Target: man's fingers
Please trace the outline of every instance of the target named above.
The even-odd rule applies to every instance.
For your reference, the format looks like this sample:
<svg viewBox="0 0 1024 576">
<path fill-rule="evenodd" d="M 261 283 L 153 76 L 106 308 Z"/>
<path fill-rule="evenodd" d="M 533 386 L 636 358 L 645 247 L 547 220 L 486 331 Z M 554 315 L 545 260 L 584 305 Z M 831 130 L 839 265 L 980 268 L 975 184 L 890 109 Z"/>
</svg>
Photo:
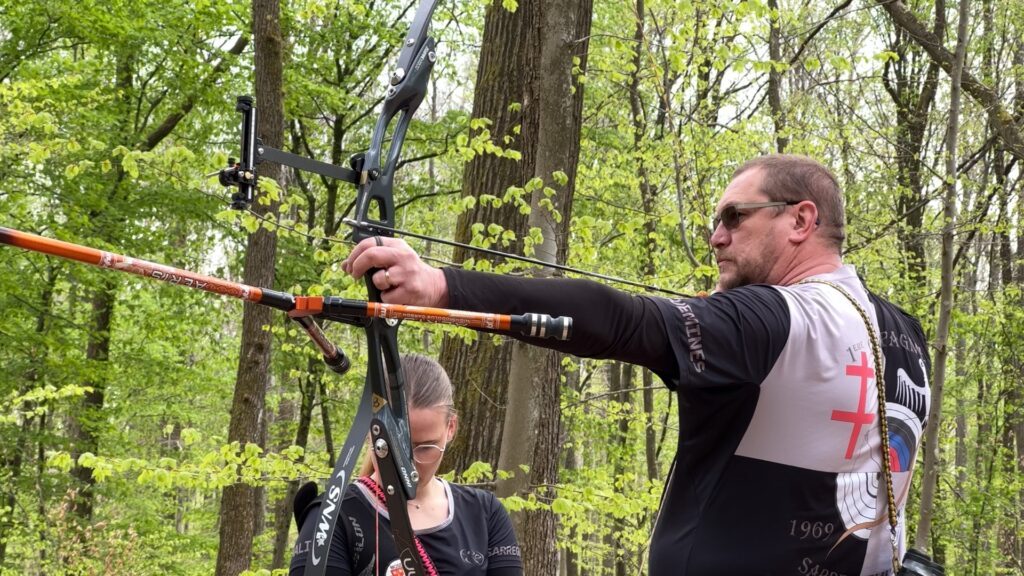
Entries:
<svg viewBox="0 0 1024 576">
<path fill-rule="evenodd" d="M 400 262 L 404 252 L 410 250 L 403 240 L 377 237 L 362 240 L 342 263 L 343 270 L 354 277 L 358 278 L 364 275 L 367 270 L 374 268 L 389 268 Z"/>
<path fill-rule="evenodd" d="M 419 305 L 426 305 L 416 301 L 416 295 L 407 287 L 400 285 L 396 285 L 390 289 L 382 292 L 381 297 L 381 301 L 388 304 Z"/>
<path fill-rule="evenodd" d="M 356 278 L 364 276 L 368 271 L 373 270 L 370 281 L 381 293 L 381 299 L 386 303 L 394 303 L 441 307 L 445 306 L 448 300 L 446 282 L 442 271 L 424 264 L 403 239 L 378 237 L 365 239 L 359 243 L 342 263 L 342 267 L 345 272 Z"/>
<path fill-rule="evenodd" d="M 358 243 L 346 259 L 342 261 L 342 269 L 347 273 L 354 275 L 352 270 L 354 261 L 367 250 L 376 245 L 374 238 L 367 238 Z M 362 276 L 361 272 L 358 276 Z"/>
<path fill-rule="evenodd" d="M 383 293 L 393 289 L 396 285 L 393 280 L 389 269 L 378 269 L 373 274 L 371 279 L 375 287 Z"/>
</svg>

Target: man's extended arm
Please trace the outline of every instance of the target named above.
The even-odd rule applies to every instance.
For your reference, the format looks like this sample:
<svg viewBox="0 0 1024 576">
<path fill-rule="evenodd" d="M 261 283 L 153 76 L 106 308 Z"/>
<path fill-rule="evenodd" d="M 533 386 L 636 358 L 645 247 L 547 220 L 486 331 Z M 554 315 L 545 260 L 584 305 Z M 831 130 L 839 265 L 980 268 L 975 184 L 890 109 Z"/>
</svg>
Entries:
<svg viewBox="0 0 1024 576">
<path fill-rule="evenodd" d="M 573 317 L 573 337 L 567 341 L 514 336 L 529 343 L 584 357 L 609 358 L 645 366 L 663 376 L 674 377 L 678 371 L 661 313 L 652 298 L 631 295 L 588 280 L 557 278 L 534 279 L 483 273 L 450 268 L 444 268 L 448 291 L 448 306 L 454 309 L 507 313 L 531 312 Z"/>
<path fill-rule="evenodd" d="M 382 291 L 382 300 L 387 303 L 442 307 L 474 311 L 505 313 L 544 313 L 554 316 L 571 316 L 573 320 L 573 337 L 566 342 L 523 337 L 524 341 L 580 356 L 615 359 L 648 367 L 664 378 L 674 379 L 679 372 L 661 312 L 653 298 L 630 295 L 590 281 L 558 278 L 532 279 L 474 272 L 451 268 L 437 269 L 425 264 L 403 240 L 392 238 L 372 238 L 360 242 L 342 265 L 345 271 L 357 278 L 371 272 L 371 281 Z"/>
</svg>

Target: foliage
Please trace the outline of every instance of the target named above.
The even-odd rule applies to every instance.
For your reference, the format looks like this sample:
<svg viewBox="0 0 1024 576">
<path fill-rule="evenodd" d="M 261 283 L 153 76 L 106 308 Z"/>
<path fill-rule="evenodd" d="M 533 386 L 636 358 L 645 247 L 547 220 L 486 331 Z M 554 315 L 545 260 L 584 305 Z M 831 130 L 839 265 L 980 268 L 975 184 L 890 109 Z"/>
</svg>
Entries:
<svg viewBox="0 0 1024 576">
<path fill-rule="evenodd" d="M 944 120 L 949 108 L 948 78 L 940 73 L 934 105 L 922 110 L 907 106 L 926 81 L 929 59 L 876 8 L 852 6 L 830 17 L 830 5 L 780 2 L 783 62 L 767 57 L 771 11 L 765 1 L 644 1 L 642 41 L 634 40 L 635 4 L 598 0 L 586 64 L 575 69 L 583 87 L 584 122 L 568 252 L 570 265 L 687 292 L 713 288 L 716 275 L 708 228 L 718 196 L 737 165 L 788 138 L 788 151 L 813 155 L 833 167 L 847 198 L 846 260 L 856 265 L 872 288 L 921 318 L 929 337 L 936 330 Z M 265 445 L 236 446 L 225 442 L 242 307 L 231 301 L 3 247 L 0 256 L 0 573 L 208 574 L 216 558 L 219 489 L 240 479 L 267 488 L 269 513 L 293 481 L 326 476 L 341 432 L 351 420 L 363 378 L 365 348 L 359 334 L 340 325 L 326 331 L 353 359 L 354 370 L 340 379 L 326 373 L 304 335 L 284 319 L 266 327 L 275 337 Z M 250 91 L 250 57 L 230 54 L 249 28 L 247 3 L 152 0 L 0 2 L 0 225 L 235 279 L 240 275 L 244 234 L 262 225 L 278 232 L 277 290 L 362 297 L 364 289 L 336 266 L 350 249 L 342 222 L 352 198 L 351 188 L 309 175 L 293 174 L 282 189 L 262 188 L 283 200 L 279 212 L 264 219 L 227 210 L 226 196 L 206 174 L 223 167 L 238 142 L 233 96 Z M 958 292 L 940 442 L 941 468 L 932 546 L 953 574 L 1021 574 L 1024 482 L 1024 365 L 1018 347 L 1024 328 L 1020 161 L 1001 147 L 982 105 L 965 99 L 961 132 Z M 561 480 L 552 499 L 530 493 L 505 499 L 509 509 L 549 508 L 559 517 L 559 546 L 587 574 L 615 574 L 617 563 L 641 574 L 679 419 L 669 392 L 659 388 L 650 414 L 641 411 L 640 391 L 615 392 L 606 362 L 573 360 L 562 396 L 564 431 Z M 282 5 L 286 42 L 286 144 L 294 152 L 341 164 L 366 147 L 391 63 L 414 4 L 299 1 Z M 458 216 L 476 202 L 529 208 L 529 191 L 564 184 L 566 173 L 460 199 L 463 166 L 481 153 L 521 160 L 506 134 L 493 134 L 489 118 L 471 118 L 472 82 L 487 1 L 440 6 L 433 24 L 441 39 L 434 85 L 411 127 L 396 188 L 399 227 L 450 239 Z M 967 66 L 1017 111 L 1024 91 L 1020 54 L 1024 14 L 1016 3 L 975 3 Z M 88 360 L 93 296 L 107 290 L 115 296 L 109 361 Z M 474 338 L 467 330 L 405 324 L 401 347 L 436 354 L 442 333 Z M 69 470 L 87 468 L 98 483 L 95 515 L 85 524 L 71 512 L 80 487 Z M 535 245 L 538 233 L 521 240 L 493 222 L 473 226 L 475 246 Z M 765 95 L 769 71 L 781 73 L 784 127 L 779 134 Z M 253 574 L 271 574 L 272 522 L 254 551 Z M 462 479 L 484 485 L 513 472 L 476 466 Z M 98 446 L 83 453 L 75 449 L 76 425 L 97 431 Z M 649 430 L 653 430 L 660 477 L 649 477 L 645 461 Z M 920 150 L 908 160 L 908 118 L 921 122 Z M 106 397 L 99 413 L 85 413 L 81 403 L 100 384 Z M 445 262 L 450 253 L 434 244 L 410 240 L 422 253 Z M 920 20 L 932 22 L 934 3 L 909 2 Z"/>
</svg>

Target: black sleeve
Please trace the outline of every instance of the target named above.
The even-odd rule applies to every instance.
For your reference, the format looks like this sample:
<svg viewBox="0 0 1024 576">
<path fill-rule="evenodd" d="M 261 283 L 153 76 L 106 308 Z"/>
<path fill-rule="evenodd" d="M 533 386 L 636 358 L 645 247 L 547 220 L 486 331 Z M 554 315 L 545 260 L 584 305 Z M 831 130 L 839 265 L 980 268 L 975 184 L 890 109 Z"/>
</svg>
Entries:
<svg viewBox="0 0 1024 576">
<path fill-rule="evenodd" d="M 569 341 L 561 341 L 512 335 L 518 339 L 540 346 L 583 357 L 614 359 L 647 367 L 663 378 L 675 379 L 678 374 L 664 320 L 656 302 L 658 298 L 631 295 L 588 280 L 557 278 L 523 278 L 444 268 L 449 294 L 449 308 L 464 310 L 510 314 L 537 313 L 573 317 L 573 335 Z"/>
<path fill-rule="evenodd" d="M 679 376 L 678 380 L 665 380 L 669 386 L 708 387 L 727 385 L 760 384 L 773 368 L 789 337 L 790 323 L 789 305 L 779 291 L 767 285 L 750 285 L 714 294 L 706 298 L 660 299 L 656 300 L 664 317 L 676 365 L 674 370 Z"/>
<path fill-rule="evenodd" d="M 289 569 L 289 576 L 302 576 L 305 570 L 306 564 L 309 560 L 311 544 L 320 514 L 319 505 L 308 511 L 299 532 Z M 334 532 L 327 560 L 327 568 L 326 575 L 331 576 L 351 576 L 352 570 L 349 564 L 347 535 L 345 527 L 346 518 L 343 514 L 338 520 L 338 524 Z"/>
<path fill-rule="evenodd" d="M 499 500 L 492 493 L 486 492 L 486 499 L 488 542 L 487 548 L 488 560 L 487 576 L 522 576 L 522 568 L 521 551 L 509 515 Z"/>
</svg>

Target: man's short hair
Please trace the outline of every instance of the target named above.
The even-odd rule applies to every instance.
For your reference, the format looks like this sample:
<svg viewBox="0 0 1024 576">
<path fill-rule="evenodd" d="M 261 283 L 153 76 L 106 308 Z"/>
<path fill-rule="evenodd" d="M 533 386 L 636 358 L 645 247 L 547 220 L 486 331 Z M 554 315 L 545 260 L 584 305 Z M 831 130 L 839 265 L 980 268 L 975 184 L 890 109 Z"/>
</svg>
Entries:
<svg viewBox="0 0 1024 576">
<path fill-rule="evenodd" d="M 762 170 L 763 178 L 760 191 L 766 195 L 770 201 L 792 201 L 809 200 L 815 203 L 818 210 L 820 228 L 829 242 L 840 252 L 845 238 L 845 220 L 843 195 L 835 177 L 825 166 L 810 157 L 791 154 L 771 154 L 749 160 L 733 172 L 733 180 L 746 171 L 757 168 Z"/>
</svg>

